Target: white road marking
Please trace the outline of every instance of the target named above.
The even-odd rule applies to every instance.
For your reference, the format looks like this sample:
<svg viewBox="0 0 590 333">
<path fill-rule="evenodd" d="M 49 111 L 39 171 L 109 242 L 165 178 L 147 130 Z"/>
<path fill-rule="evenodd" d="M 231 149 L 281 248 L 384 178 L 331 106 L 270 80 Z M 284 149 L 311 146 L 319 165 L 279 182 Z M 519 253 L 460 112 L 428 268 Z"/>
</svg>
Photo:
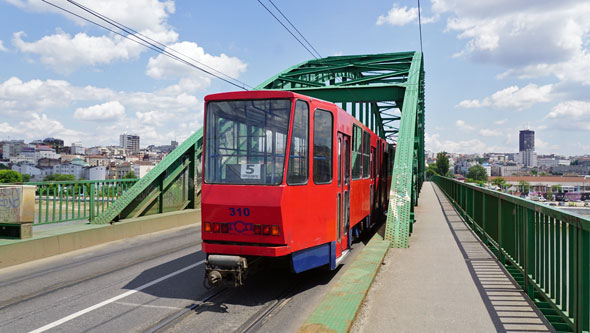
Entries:
<svg viewBox="0 0 590 333">
<path fill-rule="evenodd" d="M 180 310 L 185 308 L 180 307 L 166 306 L 155 305 L 143 304 L 134 303 L 122 302 L 115 302 L 115 304 L 123 305 L 127 306 L 138 307 L 152 308 L 165 309 Z"/>
<path fill-rule="evenodd" d="M 145 284 L 135 289 L 131 290 L 119 295 L 79 311 L 68 316 L 53 322 L 35 330 L 34 330 L 29 333 L 38 333 L 43 332 L 60 325 L 85 314 L 109 304 L 117 301 L 165 280 L 205 263 L 205 260 L 201 260 L 201 261 L 183 268 Z"/>
</svg>

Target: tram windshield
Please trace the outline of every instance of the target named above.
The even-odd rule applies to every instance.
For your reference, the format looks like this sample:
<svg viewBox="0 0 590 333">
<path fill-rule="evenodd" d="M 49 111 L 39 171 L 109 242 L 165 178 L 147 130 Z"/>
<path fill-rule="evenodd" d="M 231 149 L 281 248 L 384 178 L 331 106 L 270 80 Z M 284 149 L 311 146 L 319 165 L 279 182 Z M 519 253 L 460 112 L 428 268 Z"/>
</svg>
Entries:
<svg viewBox="0 0 590 333">
<path fill-rule="evenodd" d="M 287 99 L 272 99 L 268 100 L 252 100 L 212 101 L 207 104 L 206 145 L 205 168 L 205 182 L 221 184 L 243 184 L 276 185 L 282 183 L 285 160 L 286 149 L 291 107 L 291 101 Z"/>
</svg>

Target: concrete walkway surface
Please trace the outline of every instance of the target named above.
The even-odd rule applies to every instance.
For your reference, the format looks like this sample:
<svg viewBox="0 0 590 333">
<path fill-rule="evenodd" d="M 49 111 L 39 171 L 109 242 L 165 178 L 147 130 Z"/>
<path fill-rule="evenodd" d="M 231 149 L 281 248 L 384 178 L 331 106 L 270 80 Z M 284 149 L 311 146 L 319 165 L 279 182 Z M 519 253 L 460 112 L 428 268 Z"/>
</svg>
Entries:
<svg viewBox="0 0 590 333">
<path fill-rule="evenodd" d="M 352 328 L 352 332 L 458 332 L 553 331 L 548 323 L 493 255 L 480 241 L 457 213 L 442 192 L 432 183 L 426 182 L 422 188 L 419 203 L 415 210 L 416 221 L 408 249 L 391 249 L 385 259 Z"/>
</svg>

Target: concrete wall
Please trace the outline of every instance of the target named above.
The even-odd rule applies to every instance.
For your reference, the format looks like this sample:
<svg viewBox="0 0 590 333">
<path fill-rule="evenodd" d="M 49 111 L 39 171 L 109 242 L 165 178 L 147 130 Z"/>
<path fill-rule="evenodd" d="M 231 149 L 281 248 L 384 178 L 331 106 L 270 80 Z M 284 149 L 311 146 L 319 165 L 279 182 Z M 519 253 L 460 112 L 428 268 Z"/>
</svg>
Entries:
<svg viewBox="0 0 590 333">
<path fill-rule="evenodd" d="M 36 186 L 24 185 L 5 185 L 0 187 L 0 223 L 12 223 L 33 222 L 35 209 L 35 192 Z"/>
<path fill-rule="evenodd" d="M 35 236 L 31 239 L 23 240 L 5 241 L 0 244 L 0 269 L 6 267 L 52 256 L 114 241 L 170 229 L 182 226 L 199 223 L 201 215 L 200 210 L 187 210 L 154 215 L 132 219 L 123 220 L 112 225 L 84 225 L 68 232 L 56 233 L 45 236 Z"/>
</svg>

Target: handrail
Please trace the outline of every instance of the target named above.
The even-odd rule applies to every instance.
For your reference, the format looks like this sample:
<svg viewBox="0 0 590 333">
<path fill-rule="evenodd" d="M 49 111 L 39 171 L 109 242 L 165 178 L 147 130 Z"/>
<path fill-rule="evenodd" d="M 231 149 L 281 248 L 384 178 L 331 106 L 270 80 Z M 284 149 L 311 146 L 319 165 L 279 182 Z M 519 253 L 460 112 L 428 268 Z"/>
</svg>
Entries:
<svg viewBox="0 0 590 333">
<path fill-rule="evenodd" d="M 68 181 L 26 182 L 23 185 L 32 185 L 36 186 L 35 206 L 36 206 L 34 225 L 48 224 L 79 220 L 87 220 L 92 223 L 96 217 L 110 206 L 116 200 L 121 196 L 139 180 L 137 179 L 117 179 L 113 180 L 90 180 Z"/>
<path fill-rule="evenodd" d="M 558 331 L 590 332 L 590 219 L 525 199 L 444 177 L 435 176 L 431 178 L 447 196 L 458 211 L 477 234 L 491 249 L 516 279 L 545 316 Z"/>
</svg>

